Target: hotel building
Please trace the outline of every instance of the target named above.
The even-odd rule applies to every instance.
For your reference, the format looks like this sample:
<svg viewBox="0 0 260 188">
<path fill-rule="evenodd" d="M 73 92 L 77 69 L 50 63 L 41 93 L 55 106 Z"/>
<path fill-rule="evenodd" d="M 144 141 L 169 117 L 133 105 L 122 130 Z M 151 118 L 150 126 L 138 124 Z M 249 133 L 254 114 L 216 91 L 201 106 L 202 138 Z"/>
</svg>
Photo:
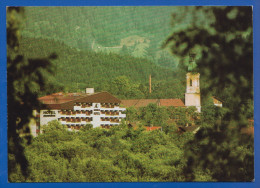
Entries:
<svg viewBox="0 0 260 188">
<path fill-rule="evenodd" d="M 88 124 L 92 124 L 94 128 L 97 127 L 110 128 L 108 127 L 119 125 L 122 120 L 126 117 L 125 110 L 127 109 L 120 107 L 121 101 L 109 93 L 105 92 L 94 93 L 94 88 L 87 88 L 85 93 L 57 93 L 45 96 L 38 99 L 44 104 L 44 108 L 37 112 L 35 110 L 36 121 L 35 125 L 31 125 L 32 134 L 36 137 L 40 131 L 41 133 L 41 126 L 44 125 L 53 120 L 58 120 L 62 125 L 66 125 L 69 130 L 77 130 L 84 126 Z"/>
</svg>

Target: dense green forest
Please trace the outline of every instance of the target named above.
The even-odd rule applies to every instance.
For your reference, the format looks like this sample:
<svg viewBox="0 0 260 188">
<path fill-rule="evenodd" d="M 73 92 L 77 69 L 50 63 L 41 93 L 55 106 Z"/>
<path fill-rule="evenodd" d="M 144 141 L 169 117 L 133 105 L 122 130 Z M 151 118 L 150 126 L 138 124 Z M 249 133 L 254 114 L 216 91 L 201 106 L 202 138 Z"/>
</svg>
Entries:
<svg viewBox="0 0 260 188">
<path fill-rule="evenodd" d="M 82 50 L 86 49 L 98 52 L 112 53 L 122 53 L 137 57 L 145 57 L 162 66 L 165 66 L 169 68 L 175 68 L 178 63 L 167 50 L 162 50 L 160 46 L 172 30 L 170 26 L 172 12 L 176 10 L 176 7 L 25 7 L 25 13 L 27 18 L 23 28 L 22 35 L 27 37 L 46 38 L 63 42 L 69 46 Z"/>
<path fill-rule="evenodd" d="M 78 132 L 68 132 L 62 125 L 57 122 L 50 122 L 45 128 L 45 133 L 34 139 L 31 145 L 26 148 L 25 154 L 29 162 L 30 175 L 25 179 L 18 173 L 10 174 L 10 179 L 15 182 L 25 181 L 30 182 L 133 182 L 176 181 L 185 181 L 185 174 L 182 173 L 182 169 L 186 166 L 186 160 L 184 156 L 185 143 L 193 138 L 193 134 L 189 133 L 181 135 L 176 134 L 169 134 L 159 131 L 155 131 L 147 132 L 141 127 L 135 130 L 124 125 L 108 129 L 94 128 L 96 129 L 82 129 Z M 213 180 L 209 172 L 198 169 L 196 176 L 198 181 L 202 181 Z"/>
<path fill-rule="evenodd" d="M 57 54 L 58 58 L 53 61 L 55 75 L 48 77 L 48 81 L 56 84 L 57 86 L 55 90 L 43 91 L 45 92 L 38 91 L 41 95 L 63 90 L 69 92 L 83 92 L 86 87 L 94 87 L 96 91 L 107 91 L 121 98 L 183 98 L 185 90 L 185 75 L 181 72 L 172 70 L 159 66 L 144 58 L 139 58 L 128 55 L 118 54 L 112 53 L 108 54 L 100 52 L 95 52 L 87 50 L 82 50 L 80 51 L 61 42 L 49 39 L 37 38 L 29 38 L 23 37 L 20 43 L 21 51 L 24 56 L 29 58 L 44 57 L 49 55 L 54 52 Z M 152 95 L 148 91 L 149 77 L 150 73 L 152 77 Z"/>
</svg>

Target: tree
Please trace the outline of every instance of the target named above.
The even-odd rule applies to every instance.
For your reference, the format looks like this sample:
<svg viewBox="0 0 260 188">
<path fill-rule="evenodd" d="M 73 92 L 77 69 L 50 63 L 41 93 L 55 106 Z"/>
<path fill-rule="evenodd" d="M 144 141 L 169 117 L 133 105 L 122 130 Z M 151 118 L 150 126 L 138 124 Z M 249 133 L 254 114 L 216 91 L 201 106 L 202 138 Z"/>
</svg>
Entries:
<svg viewBox="0 0 260 188">
<path fill-rule="evenodd" d="M 126 108 L 126 120 L 130 122 L 130 123 L 135 121 L 135 119 L 136 121 L 138 116 L 136 108 L 132 106 L 128 108 Z"/>
<path fill-rule="evenodd" d="M 149 126 L 154 126 L 154 118 L 156 114 L 158 108 L 156 104 L 152 103 L 149 103 L 151 104 L 147 104 L 149 105 L 145 107 L 144 108 L 142 111 L 141 119 L 142 117 L 143 119 L 144 120 L 146 125 Z"/>
<path fill-rule="evenodd" d="M 167 124 L 167 120 L 169 119 L 169 115 L 167 111 L 166 107 L 157 107 L 156 113 L 155 114 L 153 118 L 153 125 L 158 126 L 160 126 L 164 128 Z"/>
<path fill-rule="evenodd" d="M 36 90 L 45 90 L 48 86 L 44 75 L 52 72 L 50 59 L 51 60 L 57 57 L 54 55 L 41 59 L 26 59 L 20 52 L 19 45 L 20 37 L 20 25 L 23 20 L 24 14 L 24 9 L 19 7 L 8 7 L 7 10 L 7 92 L 8 114 L 8 167 L 9 181 L 11 181 L 12 174 L 21 169 L 22 174 L 25 178 L 29 175 L 28 168 L 28 162 L 24 155 L 24 145 L 31 144 L 31 139 L 30 130 L 28 125 L 33 116 L 33 110 L 39 108 L 40 104 L 37 99 L 38 97 Z"/>
<path fill-rule="evenodd" d="M 128 49 L 126 45 L 123 45 L 120 51 L 120 54 L 125 55 L 129 55 L 129 53 Z"/>
<path fill-rule="evenodd" d="M 182 12 L 189 12 L 189 14 L 174 14 L 173 19 L 174 33 L 167 39 L 165 44 L 170 46 L 173 54 L 184 57 L 188 57 L 188 52 L 195 51 L 197 56 L 197 69 L 193 71 L 201 73 L 201 77 L 206 78 L 208 84 L 202 85 L 202 92 L 208 93 L 213 90 L 222 91 L 228 86 L 230 87 L 229 97 L 231 95 L 231 101 L 235 106 L 222 116 L 224 121 L 219 124 L 215 122 L 209 127 L 202 128 L 198 133 L 192 142 L 197 143 L 199 149 L 195 151 L 192 147 L 186 153 L 188 157 L 188 167 L 186 168 L 187 180 L 194 180 L 194 169 L 199 166 L 206 170 L 209 169 L 212 173 L 212 177 L 218 181 L 252 181 L 254 178 L 254 167 L 253 163 L 254 159 L 253 146 L 253 138 L 246 135 L 241 135 L 241 129 L 247 125 L 247 121 L 246 110 L 243 105 L 246 100 L 253 99 L 253 80 L 252 27 L 252 7 L 183 7 Z M 250 148 L 246 154 L 241 153 L 240 147 Z M 182 63 L 187 63 L 189 59 L 185 58 Z"/>
</svg>

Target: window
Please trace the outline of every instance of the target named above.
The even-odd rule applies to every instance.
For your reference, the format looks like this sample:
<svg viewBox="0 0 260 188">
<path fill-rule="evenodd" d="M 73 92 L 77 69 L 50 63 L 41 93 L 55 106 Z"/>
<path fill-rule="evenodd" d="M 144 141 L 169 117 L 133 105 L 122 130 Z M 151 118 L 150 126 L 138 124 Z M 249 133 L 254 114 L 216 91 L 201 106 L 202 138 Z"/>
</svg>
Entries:
<svg viewBox="0 0 260 188">
<path fill-rule="evenodd" d="M 192 79 L 190 79 L 190 86 L 192 86 Z"/>
</svg>

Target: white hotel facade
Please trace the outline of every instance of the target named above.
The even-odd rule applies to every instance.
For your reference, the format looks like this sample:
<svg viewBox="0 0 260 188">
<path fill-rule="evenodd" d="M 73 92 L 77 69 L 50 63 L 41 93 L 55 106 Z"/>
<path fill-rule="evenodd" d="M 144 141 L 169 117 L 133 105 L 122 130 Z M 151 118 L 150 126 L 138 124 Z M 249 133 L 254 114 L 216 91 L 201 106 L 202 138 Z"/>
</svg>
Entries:
<svg viewBox="0 0 260 188">
<path fill-rule="evenodd" d="M 38 133 L 42 132 L 41 127 L 42 126 L 53 120 L 58 120 L 61 124 L 66 126 L 70 130 L 77 130 L 84 126 L 88 124 L 92 124 L 94 128 L 97 127 L 110 128 L 108 127 L 119 125 L 122 119 L 126 118 L 125 109 L 120 106 L 121 101 L 109 93 L 105 92 L 94 93 L 94 88 L 87 88 L 85 94 L 79 93 L 57 93 L 39 98 L 40 101 L 44 104 L 44 108 L 37 112 L 35 110 L 36 120 L 35 124 L 31 124 L 31 131 L 34 136 L 38 136 Z"/>
</svg>

